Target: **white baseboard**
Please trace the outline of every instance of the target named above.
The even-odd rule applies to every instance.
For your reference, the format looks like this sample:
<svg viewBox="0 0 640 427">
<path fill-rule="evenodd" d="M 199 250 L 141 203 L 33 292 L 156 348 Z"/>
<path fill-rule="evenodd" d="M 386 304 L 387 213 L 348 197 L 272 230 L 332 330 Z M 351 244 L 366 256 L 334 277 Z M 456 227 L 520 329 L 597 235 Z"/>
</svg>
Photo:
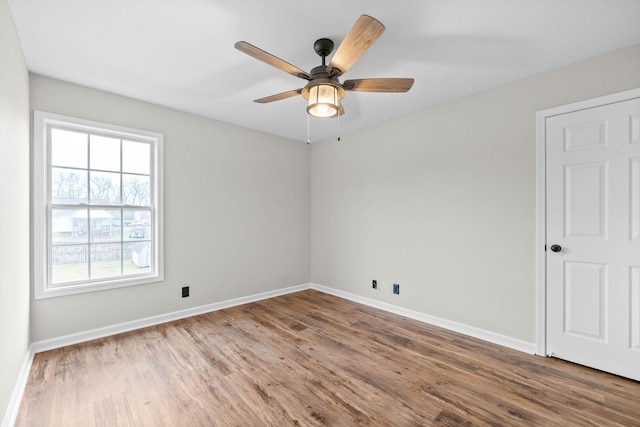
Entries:
<svg viewBox="0 0 640 427">
<path fill-rule="evenodd" d="M 304 284 L 280 289 L 228 300 L 164 314 L 122 323 L 45 340 L 33 342 L 32 346 L 34 353 L 37 353 L 58 348 L 126 332 L 151 326 L 223 309 L 258 301 L 304 290 L 310 288 L 312 284 Z"/>
<path fill-rule="evenodd" d="M 300 291 L 310 288 L 386 311 L 467 335 L 510 348 L 535 355 L 536 348 L 535 344 L 493 332 L 404 308 L 314 283 L 309 283 L 276 290 L 178 311 L 86 331 L 32 343 L 31 348 L 32 353 L 36 353 L 79 343 L 159 324 L 227 308 L 258 301 Z"/>
<path fill-rule="evenodd" d="M 4 427 L 10 427 L 14 426 L 28 379 L 32 364 L 34 355 L 35 353 L 32 346 L 30 346 L 25 356 L 25 358 L 19 373 L 17 380 L 1 425 Z"/>
<path fill-rule="evenodd" d="M 379 309 L 406 317 L 476 338 L 516 350 L 531 354 L 535 354 L 536 350 L 535 344 L 493 332 L 433 316 L 361 296 L 321 285 L 312 283 L 310 288 L 329 294 L 333 295 Z"/>
</svg>

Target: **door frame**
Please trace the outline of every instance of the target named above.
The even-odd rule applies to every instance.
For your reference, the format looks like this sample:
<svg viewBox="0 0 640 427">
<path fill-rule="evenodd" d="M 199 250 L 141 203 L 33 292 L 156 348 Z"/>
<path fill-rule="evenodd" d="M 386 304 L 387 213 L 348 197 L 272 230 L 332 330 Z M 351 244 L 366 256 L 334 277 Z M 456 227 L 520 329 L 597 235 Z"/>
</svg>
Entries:
<svg viewBox="0 0 640 427">
<path fill-rule="evenodd" d="M 546 119 L 550 117 L 638 98 L 640 98 L 640 88 L 637 88 L 621 92 L 569 104 L 543 110 L 536 112 L 536 319 L 536 355 L 547 356 L 547 343 L 546 339 L 547 323 L 547 310 L 546 299 L 547 295 L 546 264 L 546 234 L 547 230 L 546 211 Z"/>
</svg>

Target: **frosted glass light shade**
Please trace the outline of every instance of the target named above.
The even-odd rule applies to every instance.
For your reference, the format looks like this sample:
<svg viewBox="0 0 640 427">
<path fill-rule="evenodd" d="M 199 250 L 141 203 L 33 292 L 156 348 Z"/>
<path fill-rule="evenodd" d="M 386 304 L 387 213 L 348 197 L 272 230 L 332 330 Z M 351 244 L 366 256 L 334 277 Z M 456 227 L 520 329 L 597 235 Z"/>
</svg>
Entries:
<svg viewBox="0 0 640 427">
<path fill-rule="evenodd" d="M 328 84 L 319 84 L 309 88 L 309 93 L 307 111 L 312 116 L 323 118 L 336 116 L 339 111 L 340 92 L 336 86 Z"/>
</svg>

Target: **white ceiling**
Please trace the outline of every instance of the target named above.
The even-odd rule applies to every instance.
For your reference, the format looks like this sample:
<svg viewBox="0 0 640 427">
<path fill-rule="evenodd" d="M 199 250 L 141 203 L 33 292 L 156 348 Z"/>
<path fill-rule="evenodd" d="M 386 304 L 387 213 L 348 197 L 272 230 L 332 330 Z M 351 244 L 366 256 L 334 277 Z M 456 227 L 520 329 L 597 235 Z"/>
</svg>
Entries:
<svg viewBox="0 0 640 427">
<path fill-rule="evenodd" d="M 256 104 L 251 100 L 305 86 L 306 82 L 249 57 L 232 47 L 236 41 L 244 40 L 307 71 L 321 63 L 312 46 L 316 38 L 331 37 L 337 47 L 360 14 L 372 15 L 386 25 L 386 32 L 342 78 L 413 77 L 416 83 L 407 94 L 347 93 L 343 103 L 347 114 L 338 119 L 310 119 L 310 140 L 314 142 L 341 134 L 519 79 L 640 42 L 640 0 L 332 0 L 311 3 L 298 0 L 9 0 L 29 71 L 301 141 L 307 141 L 306 101 L 300 96 L 267 104 Z"/>
</svg>

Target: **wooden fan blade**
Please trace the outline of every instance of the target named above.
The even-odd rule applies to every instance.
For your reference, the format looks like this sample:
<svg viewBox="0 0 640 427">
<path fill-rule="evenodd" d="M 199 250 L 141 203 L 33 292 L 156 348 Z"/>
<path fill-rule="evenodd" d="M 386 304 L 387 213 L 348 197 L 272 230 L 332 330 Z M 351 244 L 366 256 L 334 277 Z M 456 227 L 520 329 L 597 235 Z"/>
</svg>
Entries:
<svg viewBox="0 0 640 427">
<path fill-rule="evenodd" d="M 328 69 L 331 74 L 339 76 L 345 73 L 369 48 L 380 36 L 385 30 L 384 25 L 374 18 L 367 15 L 361 15 L 355 23 L 335 53 L 331 61 Z"/>
<path fill-rule="evenodd" d="M 254 100 L 254 102 L 259 103 L 267 103 L 276 101 L 289 98 L 300 94 L 302 90 L 303 89 L 295 89 L 297 90 L 293 90 L 277 94 L 262 98 Z"/>
<path fill-rule="evenodd" d="M 244 41 L 240 41 L 235 43 L 234 47 L 244 53 L 250 56 L 287 73 L 306 80 L 310 80 L 311 78 L 309 74 L 295 66 L 279 58 Z"/>
<path fill-rule="evenodd" d="M 406 92 L 411 89 L 414 82 L 414 78 L 374 78 L 370 79 L 362 79 L 346 80 L 343 84 L 344 90 L 362 92 L 376 92 L 399 93 Z"/>
</svg>

